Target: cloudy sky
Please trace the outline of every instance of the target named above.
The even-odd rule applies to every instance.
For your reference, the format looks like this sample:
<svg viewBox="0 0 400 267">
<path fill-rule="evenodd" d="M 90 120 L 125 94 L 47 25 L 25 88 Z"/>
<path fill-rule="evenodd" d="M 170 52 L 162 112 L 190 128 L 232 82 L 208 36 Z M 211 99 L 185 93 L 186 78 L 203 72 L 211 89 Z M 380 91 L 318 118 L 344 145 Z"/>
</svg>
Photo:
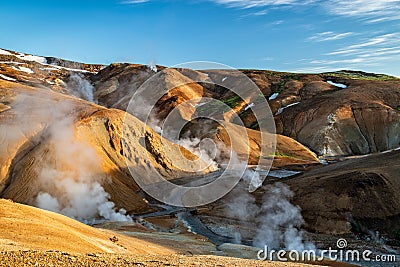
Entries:
<svg viewBox="0 0 400 267">
<path fill-rule="evenodd" d="M 250 68 L 305 72 L 320 72 L 343 69 L 349 69 L 400 75 L 400 0 L 185 0 L 142 0 L 74 1 L 32 1 L 10 0 L 0 2 L 0 15 L 2 19 L 0 39 L 0 48 L 93 63 L 129 62 L 138 63 L 154 63 L 169 66 L 190 61 L 212 61 L 222 63 L 237 68 Z"/>
</svg>

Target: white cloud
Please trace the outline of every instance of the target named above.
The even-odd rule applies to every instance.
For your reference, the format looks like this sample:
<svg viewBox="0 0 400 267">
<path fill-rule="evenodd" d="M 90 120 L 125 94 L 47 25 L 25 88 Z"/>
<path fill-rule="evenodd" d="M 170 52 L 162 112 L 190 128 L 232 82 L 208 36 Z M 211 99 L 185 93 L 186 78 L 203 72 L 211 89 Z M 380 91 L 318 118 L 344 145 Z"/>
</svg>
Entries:
<svg viewBox="0 0 400 267">
<path fill-rule="evenodd" d="M 125 0 L 127 1 L 123 1 L 120 3 L 125 4 L 136 4 L 149 2 L 151 0 Z"/>
<path fill-rule="evenodd" d="M 311 41 L 321 42 L 326 41 L 330 41 L 339 40 L 347 37 L 354 34 L 353 32 L 340 33 L 336 33 L 330 31 L 319 33 L 318 33 L 311 37 L 307 39 Z"/>
<path fill-rule="evenodd" d="M 368 23 L 376 23 L 391 20 L 400 20 L 400 0 L 330 0 L 328 1 L 322 0 L 247 0 L 208 0 L 231 8 L 240 8 L 247 9 L 252 8 L 288 6 L 309 5 L 316 7 L 320 7 L 330 14 L 348 17 L 356 17 L 361 19 Z"/>
<path fill-rule="evenodd" d="M 373 54 L 377 55 L 379 53 L 380 55 L 389 54 L 396 54 L 400 45 L 400 33 L 389 33 L 373 37 L 369 37 L 365 38 L 359 42 L 352 45 L 347 46 L 332 52 L 325 54 L 330 56 L 335 55 L 340 55 L 345 56 L 352 55 Z"/>
<path fill-rule="evenodd" d="M 396 20 L 400 19 L 400 0 L 329 0 L 331 1 L 326 1 L 325 6 L 328 10 L 332 14 L 350 17 L 369 18 L 371 19 L 366 22 L 373 23 L 389 20 Z"/>
<path fill-rule="evenodd" d="M 266 15 L 268 12 L 269 11 L 265 9 L 263 10 L 252 13 L 250 13 L 254 16 L 259 16 Z"/>
<path fill-rule="evenodd" d="M 244 18 L 252 16 L 264 16 L 264 15 L 268 14 L 268 9 L 261 9 L 263 10 L 258 10 L 254 12 L 250 12 L 241 16 L 243 18 Z"/>
<path fill-rule="evenodd" d="M 227 5 L 228 7 L 245 8 L 245 9 L 249 8 L 262 7 L 270 6 L 289 5 L 302 5 L 316 1 L 314 0 L 304 1 L 296 0 L 211 0 L 214 2 L 220 4 Z"/>
<path fill-rule="evenodd" d="M 384 43 L 391 42 L 392 40 L 396 35 L 397 34 L 392 33 L 391 34 L 387 34 L 375 37 L 370 40 L 366 42 L 361 43 L 349 46 L 348 45 L 348 49 L 355 49 L 359 48 L 368 47 Z"/>
<path fill-rule="evenodd" d="M 327 53 L 326 55 L 340 55 L 353 54 L 357 52 L 359 50 L 353 49 L 341 49 L 343 50 L 339 50 L 332 52 Z"/>
<path fill-rule="evenodd" d="M 259 60 L 261 61 L 274 61 L 274 58 L 272 57 L 264 57 Z"/>
<path fill-rule="evenodd" d="M 344 69 L 368 70 L 375 72 L 378 70 L 382 70 L 387 73 L 397 76 L 399 76 L 387 67 L 400 60 L 400 33 L 386 33 L 375 36 L 378 33 L 369 33 L 362 36 L 361 34 L 357 34 L 357 39 L 352 40 L 352 43 L 335 50 L 322 55 L 318 58 L 312 59 L 308 59 L 299 61 L 303 67 L 293 70 L 297 72 L 323 72 Z M 334 36 L 334 32 L 325 32 L 317 36 L 321 39 L 328 36 Z"/>
<path fill-rule="evenodd" d="M 289 70 L 290 72 L 303 73 L 318 73 L 327 72 L 335 70 L 339 70 L 334 68 L 325 66 L 320 66 L 316 67 L 308 67 L 295 69 Z"/>
<path fill-rule="evenodd" d="M 350 59 L 330 60 L 314 60 L 310 62 L 312 64 L 323 65 L 327 66 L 332 65 L 339 65 L 350 64 L 369 63 L 376 63 L 380 61 L 388 59 L 387 57 L 378 57 L 374 56 L 368 57 L 359 56 L 359 57 L 352 58 Z"/>
</svg>

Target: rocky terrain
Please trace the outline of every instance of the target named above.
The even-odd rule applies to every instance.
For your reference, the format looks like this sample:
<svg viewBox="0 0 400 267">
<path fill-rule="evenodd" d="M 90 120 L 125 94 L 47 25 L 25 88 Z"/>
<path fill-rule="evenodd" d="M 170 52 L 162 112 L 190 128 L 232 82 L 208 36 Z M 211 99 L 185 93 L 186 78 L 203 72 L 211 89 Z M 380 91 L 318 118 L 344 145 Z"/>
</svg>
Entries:
<svg viewBox="0 0 400 267">
<path fill-rule="evenodd" d="M 399 184 L 400 130 L 400 79 L 386 75 L 349 71 L 315 74 L 286 73 L 261 70 L 199 70 L 121 63 L 106 66 L 80 63 L 54 58 L 36 56 L 0 49 L 0 197 L 63 214 L 90 225 L 96 225 L 100 230 L 67 220 L 51 229 L 69 228 L 55 242 L 45 243 L 36 234 L 30 239 L 20 239 L 22 221 L 31 220 L 24 236 L 48 220 L 49 212 L 35 218 L 37 211 L 26 210 L 23 215 L 7 216 L 16 204 L 1 200 L 0 225 L 14 229 L 14 234 L 2 230 L 1 249 L 21 252 L 2 252 L 0 256 L 16 266 L 33 264 L 23 255 L 30 254 L 29 259 L 39 259 L 44 255 L 56 263 L 73 264 L 74 259 L 83 264 L 90 260 L 91 266 L 104 266 L 111 261 L 125 265 L 139 261 L 144 266 L 222 264 L 230 267 L 247 263 L 235 259 L 207 257 L 169 256 L 128 258 L 120 253 L 149 254 L 160 249 L 168 253 L 241 257 L 256 259 L 255 246 L 261 246 L 261 241 L 277 236 L 274 240 L 276 247 L 288 249 L 294 244 L 289 240 L 300 240 L 296 248 L 318 247 L 325 248 L 343 236 L 381 253 L 398 250 L 400 243 L 398 222 L 400 213 Z M 250 194 L 245 179 L 231 192 L 218 201 L 202 207 L 186 209 L 166 206 L 147 194 L 138 186 L 136 178 L 149 177 L 156 171 L 165 179 L 180 185 L 203 184 L 213 180 L 231 158 L 247 165 L 247 173 L 256 173 L 261 181 Z M 144 120 L 141 111 L 146 110 L 146 99 L 132 109 L 129 104 L 133 96 L 144 87 L 152 94 L 159 94 L 148 120 Z M 162 127 L 172 110 L 176 114 L 175 121 L 183 122 L 177 140 L 169 135 L 175 130 Z M 255 83 L 261 91 L 256 94 L 236 94 L 227 88 L 249 88 Z M 217 156 L 210 160 L 211 150 L 202 148 L 202 139 L 217 144 Z M 83 244 L 78 249 L 64 242 L 76 230 L 75 234 Z M 276 122 L 268 127 L 268 146 L 263 142 L 262 123 L 269 120 Z M 121 241 L 130 236 L 137 239 L 119 246 L 107 237 L 109 233 Z M 203 105 L 202 98 L 217 99 L 222 105 Z M 139 251 L 136 243 L 145 244 L 152 243 L 156 247 Z M 101 239 L 102 248 L 88 244 L 93 237 Z M 270 113 L 259 109 L 264 98 L 268 101 Z M 266 220 L 276 223 L 268 228 L 261 226 Z M 78 254 L 101 253 L 98 257 Z M 71 257 L 56 251 L 75 253 Z M 55 232 L 46 232 L 44 236 L 55 235 Z M 254 267 L 265 263 L 251 262 Z M 240 80 L 243 74 L 251 80 Z"/>
</svg>

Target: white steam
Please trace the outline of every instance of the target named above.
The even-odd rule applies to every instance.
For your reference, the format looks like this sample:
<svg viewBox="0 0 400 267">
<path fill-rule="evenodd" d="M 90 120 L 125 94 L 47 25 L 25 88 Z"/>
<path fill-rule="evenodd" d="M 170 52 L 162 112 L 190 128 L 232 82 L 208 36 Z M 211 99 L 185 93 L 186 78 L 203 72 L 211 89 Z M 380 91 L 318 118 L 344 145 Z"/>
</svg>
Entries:
<svg viewBox="0 0 400 267">
<path fill-rule="evenodd" d="M 206 162 L 212 171 L 216 171 L 218 168 L 218 164 L 215 160 L 215 159 L 218 155 L 217 156 L 218 151 L 216 148 L 215 144 L 212 140 L 207 138 L 202 140 L 198 138 L 184 138 L 186 139 L 181 139 L 175 142 L 185 148 L 205 162 Z"/>
<path fill-rule="evenodd" d="M 0 138 L 9 147 L 14 147 L 33 134 L 40 134 L 41 138 L 40 147 L 46 149 L 35 162 L 37 178 L 35 188 L 38 188 L 38 195 L 34 197 L 29 202 L 37 207 L 60 213 L 75 219 L 86 222 L 90 222 L 96 219 L 103 219 L 117 221 L 131 221 L 130 217 L 126 216 L 123 209 L 116 211 L 114 203 L 110 201 L 110 196 L 102 186 L 108 182 L 106 174 L 102 171 L 100 159 L 92 146 L 82 141 L 77 137 L 75 121 L 78 113 L 76 102 L 68 98 L 64 98 L 55 93 L 39 90 L 33 94 L 20 93 L 11 104 L 13 114 L 12 121 L 8 122 L 9 127 L 2 128 L 0 132 Z"/>
<path fill-rule="evenodd" d="M 48 138 L 53 154 L 54 160 L 45 165 L 38 174 L 38 178 L 40 183 L 40 192 L 36 198 L 35 203 L 37 207 L 60 213 L 72 218 L 85 222 L 89 222 L 99 218 L 114 221 L 131 221 L 130 217 L 125 215 L 126 211 L 122 209 L 115 211 L 115 204 L 109 200 L 110 196 L 104 189 L 100 183 L 106 182 L 106 177 L 101 171 L 100 160 L 92 147 L 76 138 L 74 131 L 74 124 L 72 118 L 65 118 L 54 123 L 48 128 L 49 134 Z"/>
<path fill-rule="evenodd" d="M 94 94 L 94 88 L 90 83 L 88 80 L 84 79 L 81 75 L 76 73 L 72 73 L 70 77 L 69 76 L 68 88 L 74 96 L 78 97 L 91 102 L 95 103 Z"/>
<path fill-rule="evenodd" d="M 248 190 L 250 193 L 255 191 L 256 190 L 260 187 L 261 187 L 263 182 L 265 178 L 265 176 L 263 180 L 258 172 L 250 170 L 251 169 L 246 169 L 242 177 L 242 180 L 249 184 Z"/>
<path fill-rule="evenodd" d="M 154 61 L 150 61 L 147 65 L 148 68 L 154 72 L 157 72 L 157 67 Z"/>
<path fill-rule="evenodd" d="M 281 183 L 277 183 L 269 188 L 263 196 L 261 204 L 257 204 L 254 196 L 245 191 L 243 192 L 235 191 L 235 196 L 227 206 L 226 212 L 228 217 L 235 218 L 243 222 L 250 222 L 256 225 L 256 231 L 252 241 L 254 246 L 261 247 L 265 245 L 273 249 L 282 249 L 302 251 L 306 249 L 311 249 L 315 246 L 305 240 L 305 232 L 299 228 L 305 223 L 302 217 L 300 208 L 292 204 L 290 200 L 293 196 L 293 192 L 285 185 Z M 241 233 L 234 233 L 235 240 L 240 242 Z"/>
</svg>

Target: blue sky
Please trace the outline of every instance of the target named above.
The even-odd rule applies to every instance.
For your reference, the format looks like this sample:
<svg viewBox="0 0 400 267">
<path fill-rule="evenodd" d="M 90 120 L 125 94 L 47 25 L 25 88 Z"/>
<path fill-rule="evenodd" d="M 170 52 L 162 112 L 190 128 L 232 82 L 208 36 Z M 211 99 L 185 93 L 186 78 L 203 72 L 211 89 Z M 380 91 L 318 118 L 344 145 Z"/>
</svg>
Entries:
<svg viewBox="0 0 400 267">
<path fill-rule="evenodd" d="M 154 63 L 169 66 L 190 61 L 212 61 L 221 63 L 237 68 L 250 68 L 305 72 L 321 72 L 342 69 L 350 69 L 384 73 L 400 76 L 400 0 L 198 0 L 176 1 L 154 0 L 63 1 L 33 1 L 12 0 L 0 2 L 0 14 L 2 22 L 0 29 L 0 47 L 7 49 L 34 54 L 59 57 L 83 62 L 108 64 L 113 62 Z"/>
</svg>

